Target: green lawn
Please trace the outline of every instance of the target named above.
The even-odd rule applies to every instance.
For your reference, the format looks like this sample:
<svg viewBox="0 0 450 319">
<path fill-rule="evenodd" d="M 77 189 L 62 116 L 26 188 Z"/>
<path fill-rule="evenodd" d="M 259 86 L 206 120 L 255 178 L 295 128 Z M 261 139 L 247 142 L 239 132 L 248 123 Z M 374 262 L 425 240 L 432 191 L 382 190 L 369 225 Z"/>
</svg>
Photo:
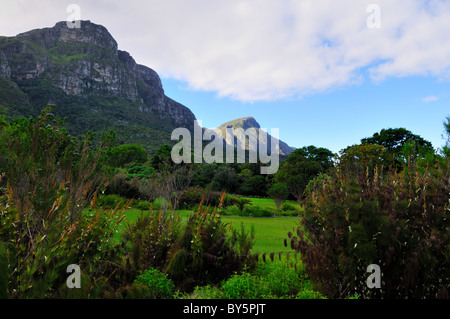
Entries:
<svg viewBox="0 0 450 319">
<path fill-rule="evenodd" d="M 253 253 L 266 254 L 292 251 L 288 243 L 288 247 L 284 247 L 284 239 L 287 239 L 288 230 L 294 233 L 299 221 L 298 217 L 279 216 L 275 217 L 257 217 L 235 216 L 223 215 L 222 220 L 224 223 L 231 224 L 233 228 L 240 230 L 242 222 L 247 232 L 253 226 L 255 230 L 255 237 L 253 249 Z M 119 227 L 116 238 L 118 239 L 122 231 L 126 228 L 126 224 L 135 222 L 143 212 L 137 209 L 128 209 L 125 213 L 126 217 Z M 252 202 L 252 206 L 257 206 L 263 208 L 269 208 L 276 209 L 273 200 L 264 198 L 249 198 Z M 184 220 L 193 212 L 188 210 L 181 210 L 176 213 Z M 299 207 L 298 203 L 294 201 L 289 201 L 290 204 Z M 144 214 L 149 213 L 144 211 Z"/>
<path fill-rule="evenodd" d="M 262 208 L 277 209 L 273 200 L 269 198 L 252 198 L 248 197 L 249 200 L 251 200 L 252 205 L 257 206 Z M 286 202 L 298 208 L 300 207 L 299 203 L 296 201 L 290 200 L 286 201 Z"/>
<path fill-rule="evenodd" d="M 293 228 L 297 226 L 298 222 L 298 217 L 255 217 L 233 216 L 227 216 L 223 215 L 221 220 L 225 223 L 231 223 L 233 228 L 239 230 L 242 222 L 247 231 L 250 231 L 251 227 L 253 226 L 255 230 L 255 238 L 253 252 L 264 253 L 269 253 L 273 252 L 277 253 L 281 251 L 286 252 L 291 250 L 290 247 L 284 247 L 284 240 L 287 236 L 287 231 L 293 231 Z M 126 222 L 134 222 L 141 215 L 141 211 L 134 209 L 130 209 L 125 212 L 126 218 L 119 229 L 119 233 L 125 228 Z M 188 215 L 192 213 L 191 211 L 181 210 L 176 213 L 183 219 L 187 218 Z"/>
<path fill-rule="evenodd" d="M 253 225 L 255 232 L 255 240 L 253 250 L 253 252 L 264 253 L 269 253 L 273 252 L 277 253 L 281 251 L 286 252 L 291 250 L 290 246 L 286 247 L 284 245 L 284 240 L 287 236 L 288 231 L 292 232 L 294 227 L 298 224 L 298 217 L 253 217 L 231 216 L 223 216 L 222 221 L 226 223 L 231 222 L 233 228 L 239 229 L 242 222 L 244 225 L 246 230 L 250 230 Z"/>
</svg>

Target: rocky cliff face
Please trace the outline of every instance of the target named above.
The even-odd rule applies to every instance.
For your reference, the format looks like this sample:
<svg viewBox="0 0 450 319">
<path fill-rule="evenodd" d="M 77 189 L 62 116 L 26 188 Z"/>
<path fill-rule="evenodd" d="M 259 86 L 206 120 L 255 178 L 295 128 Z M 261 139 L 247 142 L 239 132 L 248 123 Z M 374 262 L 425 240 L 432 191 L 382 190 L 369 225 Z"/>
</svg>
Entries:
<svg viewBox="0 0 450 319">
<path fill-rule="evenodd" d="M 252 117 L 243 117 L 245 118 L 240 118 L 223 124 L 214 130 L 225 140 L 226 134 L 226 129 L 230 128 L 234 129 L 241 128 L 245 131 L 250 128 L 254 128 L 255 135 L 247 137 L 241 137 L 240 139 L 241 145 L 246 145 L 244 139 L 245 138 L 250 139 L 254 141 L 258 141 L 258 136 L 261 130 L 260 124 Z M 296 149 L 289 146 L 284 142 L 280 140 L 276 139 L 278 141 L 279 147 L 278 151 L 281 156 L 286 156 Z M 267 150 L 271 150 L 270 144 L 271 138 L 272 138 L 270 134 L 267 134 Z M 248 146 L 245 148 L 248 149 Z M 251 132 L 250 130 L 247 132 Z"/>
<path fill-rule="evenodd" d="M 54 27 L 34 30 L 20 34 L 15 37 L 0 37 L 0 77 L 3 78 L 0 85 L 14 87 L 17 95 L 25 94 L 28 99 L 23 100 L 21 104 L 30 104 L 29 113 L 34 116 L 48 103 L 56 104 L 61 115 L 68 116 L 69 126 L 82 131 L 80 119 L 70 118 L 75 114 L 81 116 L 86 120 L 91 120 L 93 116 L 104 115 L 102 126 L 94 128 L 106 129 L 110 126 L 117 128 L 117 122 L 131 126 L 123 140 L 127 142 L 134 139 L 129 133 L 134 131 L 138 134 L 151 135 L 144 132 L 138 133 L 140 127 L 145 131 L 154 130 L 165 133 L 165 137 L 157 136 L 161 139 L 170 140 L 170 131 L 176 127 L 192 127 L 195 117 L 189 109 L 167 97 L 164 93 L 160 78 L 155 71 L 145 66 L 137 64 L 128 52 L 118 50 L 117 43 L 105 27 L 86 21 L 81 21 L 81 28 L 69 28 L 65 22 L 59 22 Z M 14 106 L 12 98 L 1 94 L 4 90 L 0 88 L 0 109 L 6 109 L 7 114 L 20 115 L 30 114 L 17 114 L 18 105 Z M 118 137 L 122 135 L 119 128 Z"/>
</svg>

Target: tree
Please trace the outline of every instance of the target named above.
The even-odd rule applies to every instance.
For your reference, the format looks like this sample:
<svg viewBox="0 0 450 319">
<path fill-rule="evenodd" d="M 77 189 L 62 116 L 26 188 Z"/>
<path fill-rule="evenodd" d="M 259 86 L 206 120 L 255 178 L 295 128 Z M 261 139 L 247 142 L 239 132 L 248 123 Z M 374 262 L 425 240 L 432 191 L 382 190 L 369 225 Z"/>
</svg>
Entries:
<svg viewBox="0 0 450 319">
<path fill-rule="evenodd" d="M 232 203 L 237 205 L 241 213 L 242 213 L 245 207 L 245 205 L 252 205 L 250 199 L 239 197 L 233 197 L 231 201 Z"/>
<path fill-rule="evenodd" d="M 155 168 L 157 170 L 163 169 L 167 166 L 172 166 L 171 153 L 171 147 L 167 144 L 165 144 L 160 147 L 152 157 L 151 160 L 151 166 Z"/>
<path fill-rule="evenodd" d="M 289 156 L 280 166 L 279 170 L 275 175 L 275 181 L 285 183 L 290 193 L 296 198 L 299 203 L 302 201 L 304 191 L 309 181 L 319 173 L 325 171 L 332 166 L 332 159 L 334 155 L 332 152 L 324 148 L 318 148 L 314 146 L 308 146 L 294 151 Z"/>
<path fill-rule="evenodd" d="M 428 153 L 434 153 L 434 149 L 431 142 L 427 141 L 418 135 L 413 134 L 412 132 L 404 128 L 396 128 L 394 129 L 391 128 L 387 129 L 382 129 L 379 133 L 375 133 L 372 137 L 367 138 L 363 138 L 361 141 L 362 144 L 369 144 L 380 145 L 384 146 L 387 152 L 394 155 L 397 164 L 404 162 L 404 158 L 402 152 L 406 142 L 410 141 L 414 141 L 416 146 L 415 153 L 419 156 L 424 156 Z"/>
<path fill-rule="evenodd" d="M 125 144 L 112 148 L 110 151 L 110 162 L 112 166 L 119 167 L 125 167 L 123 166 L 130 163 L 141 164 L 147 161 L 147 153 L 144 148 L 140 145 L 130 144 Z"/>
<path fill-rule="evenodd" d="M 274 217 L 275 217 L 279 210 L 279 209 L 287 198 L 289 194 L 289 191 L 285 183 L 275 183 L 268 191 L 268 195 L 274 200 L 276 207 L 276 211 L 274 215 Z"/>
<path fill-rule="evenodd" d="M 227 165 L 220 165 L 216 171 L 213 180 L 213 186 L 214 190 L 221 191 L 225 190 L 229 193 L 234 192 L 238 184 L 238 177 L 235 171 L 231 166 Z"/>
<path fill-rule="evenodd" d="M 339 167 L 343 173 L 347 173 L 349 171 L 358 171 L 358 172 L 362 169 L 370 168 L 370 172 L 373 172 L 372 168 L 378 167 L 380 171 L 383 166 L 386 170 L 394 164 L 394 155 L 388 153 L 385 147 L 381 145 L 369 144 L 352 145 L 341 151 L 341 155 L 339 158 Z"/>
<path fill-rule="evenodd" d="M 300 154 L 306 158 L 311 160 L 318 161 L 321 165 L 324 170 L 325 170 L 333 165 L 333 160 L 334 154 L 329 150 L 325 148 L 320 147 L 318 148 L 312 145 L 310 146 L 304 147 L 300 149 L 296 150 L 298 154 Z"/>
<path fill-rule="evenodd" d="M 449 157 L 450 155 L 450 116 L 447 116 L 446 121 L 442 124 L 444 124 L 444 126 L 446 137 L 444 136 L 442 137 L 446 138 L 446 143 L 443 148 L 443 152 L 442 150 L 443 155 Z"/>
<path fill-rule="evenodd" d="M 240 194 L 244 195 L 248 195 L 265 196 L 267 191 L 267 182 L 265 177 L 261 175 L 254 175 L 245 179 L 240 186 L 238 190 Z"/>
</svg>

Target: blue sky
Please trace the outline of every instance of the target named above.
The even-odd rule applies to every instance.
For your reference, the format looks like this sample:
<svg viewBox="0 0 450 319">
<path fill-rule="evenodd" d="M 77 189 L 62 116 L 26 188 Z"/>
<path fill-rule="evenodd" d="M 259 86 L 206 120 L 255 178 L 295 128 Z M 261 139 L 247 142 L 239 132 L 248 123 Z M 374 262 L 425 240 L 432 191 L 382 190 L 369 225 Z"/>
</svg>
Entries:
<svg viewBox="0 0 450 319">
<path fill-rule="evenodd" d="M 87 20 L 105 26 L 118 43 L 120 49 L 129 52 L 136 62 L 154 69 L 160 76 L 167 95 L 190 108 L 205 127 L 214 128 L 225 122 L 241 117 L 252 116 L 265 128 L 278 128 L 281 140 L 295 147 L 313 145 L 327 148 L 335 152 L 359 142 L 384 128 L 404 127 L 430 141 L 436 149 L 443 146 L 443 122 L 450 113 L 450 1 L 436 0 L 260 0 L 126 0 L 39 0 L 1 0 L 0 23 L 0 35 L 11 36 L 36 28 L 52 27 L 58 21 Z"/>
<path fill-rule="evenodd" d="M 185 82 L 167 78 L 161 79 L 167 95 L 188 106 L 205 127 L 214 128 L 226 122 L 240 117 L 253 116 L 266 129 L 280 128 L 280 139 L 297 148 L 310 145 L 327 148 L 336 153 L 348 146 L 359 143 L 362 138 L 371 136 L 382 129 L 403 127 L 431 142 L 435 148 L 442 147 L 445 142 L 442 136 L 444 131 L 443 122 L 450 113 L 450 82 L 438 82 L 435 78 L 421 77 L 409 77 L 386 80 L 379 84 L 367 82 L 361 85 L 338 89 L 297 99 L 268 102 L 243 102 L 224 97 L 220 98 L 216 93 L 189 89 Z"/>
</svg>

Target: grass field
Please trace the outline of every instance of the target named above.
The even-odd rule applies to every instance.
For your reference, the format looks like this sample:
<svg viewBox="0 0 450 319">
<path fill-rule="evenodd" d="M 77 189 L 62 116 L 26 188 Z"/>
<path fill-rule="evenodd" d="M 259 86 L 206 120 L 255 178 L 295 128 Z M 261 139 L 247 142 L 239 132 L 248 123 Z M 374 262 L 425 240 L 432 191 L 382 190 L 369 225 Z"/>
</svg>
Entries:
<svg viewBox="0 0 450 319">
<path fill-rule="evenodd" d="M 250 231 L 251 227 L 253 226 L 255 230 L 255 239 L 253 248 L 253 252 L 261 254 L 264 253 L 274 253 L 291 251 L 291 247 L 284 247 L 284 239 L 287 238 L 287 232 L 291 231 L 298 226 L 298 217 L 286 217 L 282 216 L 278 217 L 256 217 L 234 216 L 228 216 L 224 215 L 221 220 L 225 223 L 231 223 L 232 227 L 239 230 L 242 222 L 246 231 Z M 261 198 L 250 198 L 252 201 L 252 205 L 264 208 L 275 208 L 273 200 Z M 125 212 L 126 217 L 125 222 L 134 222 L 143 212 L 136 209 L 130 209 Z M 186 217 L 193 212 L 186 210 L 181 210 L 176 212 L 182 219 L 186 219 Z M 119 234 L 127 226 L 123 222 L 122 225 L 119 229 Z M 293 201 L 289 203 L 299 206 L 297 202 Z"/>
</svg>

